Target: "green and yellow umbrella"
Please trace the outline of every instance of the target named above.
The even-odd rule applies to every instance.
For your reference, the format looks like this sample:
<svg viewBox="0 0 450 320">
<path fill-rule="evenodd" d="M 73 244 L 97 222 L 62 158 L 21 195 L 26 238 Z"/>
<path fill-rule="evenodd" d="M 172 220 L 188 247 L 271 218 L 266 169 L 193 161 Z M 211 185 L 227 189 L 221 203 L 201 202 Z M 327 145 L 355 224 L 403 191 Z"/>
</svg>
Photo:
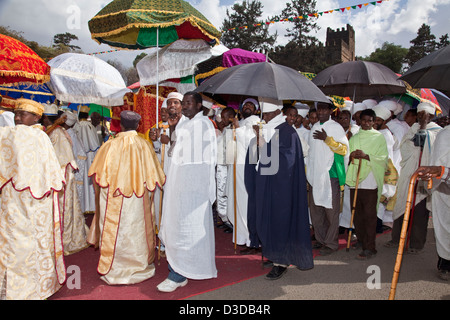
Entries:
<svg viewBox="0 0 450 320">
<path fill-rule="evenodd" d="M 164 46 L 173 42 L 179 39 L 203 39 L 209 43 L 214 44 L 218 44 L 221 33 L 198 11 L 187 2 L 182 0 L 114 0 L 107 5 L 92 18 L 88 23 L 92 38 L 98 42 L 107 44 L 113 47 L 133 49 L 143 49 L 151 47 Z"/>
</svg>

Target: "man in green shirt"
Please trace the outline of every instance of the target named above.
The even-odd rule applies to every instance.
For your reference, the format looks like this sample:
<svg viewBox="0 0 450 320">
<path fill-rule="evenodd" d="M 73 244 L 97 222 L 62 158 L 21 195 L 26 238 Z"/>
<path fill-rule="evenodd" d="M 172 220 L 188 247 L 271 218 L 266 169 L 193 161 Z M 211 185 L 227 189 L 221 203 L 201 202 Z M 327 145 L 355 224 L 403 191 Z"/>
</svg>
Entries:
<svg viewBox="0 0 450 320">
<path fill-rule="evenodd" d="M 375 244 L 378 206 L 384 182 L 384 178 L 389 156 L 386 141 L 383 134 L 373 128 L 374 121 L 376 117 L 375 112 L 371 109 L 362 110 L 360 117 L 361 121 L 361 129 L 349 141 L 350 163 L 348 167 L 346 178 L 346 183 L 350 188 L 350 200 L 353 205 L 356 192 L 356 202 L 354 216 L 354 224 L 358 240 L 362 245 L 362 252 L 358 254 L 357 259 L 365 260 L 370 258 L 377 253 Z M 361 160 L 361 166 L 358 178 L 358 165 Z M 358 179 L 358 189 L 354 188 Z"/>
</svg>

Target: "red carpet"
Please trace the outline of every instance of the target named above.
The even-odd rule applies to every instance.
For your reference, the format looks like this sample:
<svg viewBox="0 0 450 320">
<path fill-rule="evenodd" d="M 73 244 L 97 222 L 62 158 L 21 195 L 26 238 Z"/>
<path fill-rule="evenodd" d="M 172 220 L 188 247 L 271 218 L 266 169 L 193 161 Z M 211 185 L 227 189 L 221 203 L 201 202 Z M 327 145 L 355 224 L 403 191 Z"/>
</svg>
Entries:
<svg viewBox="0 0 450 320">
<path fill-rule="evenodd" d="M 218 278 L 206 280 L 190 280 L 187 286 L 178 289 L 172 293 L 161 293 L 155 287 L 168 276 L 168 268 L 166 258 L 161 258 L 159 263 L 155 261 L 156 272 L 154 277 L 138 284 L 130 285 L 109 286 L 100 279 L 100 275 L 96 271 L 99 258 L 99 250 L 90 247 L 80 252 L 65 257 L 66 268 L 72 265 L 78 266 L 81 271 L 80 289 L 68 289 L 73 286 L 72 273 L 68 271 L 66 284 L 48 300 L 162 300 L 173 300 L 182 299 L 205 292 L 213 290 L 265 274 L 271 269 L 262 269 L 261 256 L 252 255 L 248 256 L 239 255 L 239 246 L 235 255 L 232 241 L 232 234 L 227 234 L 216 228 L 216 266 L 218 270 Z"/>
<path fill-rule="evenodd" d="M 218 270 L 218 278 L 206 280 L 190 280 L 187 286 L 178 289 L 172 293 L 162 293 L 157 290 L 156 286 L 168 276 L 168 268 L 166 258 L 161 258 L 159 263 L 155 260 L 156 272 L 154 277 L 138 284 L 111 286 L 102 281 L 97 271 L 97 266 L 99 258 L 99 250 L 90 247 L 82 251 L 65 257 L 65 263 L 68 270 L 66 283 L 59 291 L 49 298 L 49 300 L 175 300 L 184 299 L 196 295 L 263 275 L 269 272 L 270 268 L 262 269 L 261 255 L 251 255 L 247 256 L 239 255 L 239 246 L 235 255 L 231 233 L 224 233 L 221 229 L 215 228 L 216 250 L 216 266 Z M 80 289 L 74 288 L 75 273 L 71 271 L 70 266 L 78 266 L 81 274 Z M 340 236 L 340 248 L 346 248 L 346 234 Z M 318 250 L 313 250 L 314 256 L 319 255 Z"/>
</svg>

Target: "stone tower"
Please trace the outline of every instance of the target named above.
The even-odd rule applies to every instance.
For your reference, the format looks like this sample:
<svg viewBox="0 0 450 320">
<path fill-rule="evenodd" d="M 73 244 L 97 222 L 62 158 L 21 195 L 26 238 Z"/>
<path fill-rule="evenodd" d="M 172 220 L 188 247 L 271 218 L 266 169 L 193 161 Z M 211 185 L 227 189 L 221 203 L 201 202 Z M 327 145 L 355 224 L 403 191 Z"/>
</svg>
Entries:
<svg viewBox="0 0 450 320">
<path fill-rule="evenodd" d="M 343 26 L 342 30 L 338 28 L 336 31 L 328 27 L 327 29 L 326 44 L 326 60 L 327 64 L 333 65 L 338 63 L 356 60 L 355 55 L 355 31 L 351 25 L 347 24 L 345 30 Z"/>
</svg>

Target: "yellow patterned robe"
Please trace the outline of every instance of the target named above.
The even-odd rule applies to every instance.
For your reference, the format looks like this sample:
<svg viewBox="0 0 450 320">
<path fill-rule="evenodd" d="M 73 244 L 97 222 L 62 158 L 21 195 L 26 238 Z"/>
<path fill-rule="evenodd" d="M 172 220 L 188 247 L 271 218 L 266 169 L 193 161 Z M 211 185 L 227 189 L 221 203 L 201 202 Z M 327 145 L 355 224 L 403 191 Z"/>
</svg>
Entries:
<svg viewBox="0 0 450 320">
<path fill-rule="evenodd" d="M 161 187 L 165 181 L 165 175 L 150 142 L 138 136 L 136 131 L 120 132 L 115 138 L 109 140 L 99 149 L 87 175 L 92 176 L 98 186 L 98 206 L 88 237 L 89 242 L 100 246 L 100 258 L 97 271 L 102 275 L 101 279 L 110 284 L 131 284 L 141 282 L 153 276 L 155 271 L 154 265 L 155 247 L 154 219 L 151 210 L 151 200 L 150 195 L 155 189 L 157 183 Z"/>
<path fill-rule="evenodd" d="M 63 253 L 60 217 L 58 202 L 58 191 L 63 189 L 65 181 L 53 147 L 48 137 L 42 130 L 22 125 L 0 128 L 0 185 L 2 194 L 0 200 L 0 299 L 45 299 L 59 290 L 66 277 Z"/>
</svg>

